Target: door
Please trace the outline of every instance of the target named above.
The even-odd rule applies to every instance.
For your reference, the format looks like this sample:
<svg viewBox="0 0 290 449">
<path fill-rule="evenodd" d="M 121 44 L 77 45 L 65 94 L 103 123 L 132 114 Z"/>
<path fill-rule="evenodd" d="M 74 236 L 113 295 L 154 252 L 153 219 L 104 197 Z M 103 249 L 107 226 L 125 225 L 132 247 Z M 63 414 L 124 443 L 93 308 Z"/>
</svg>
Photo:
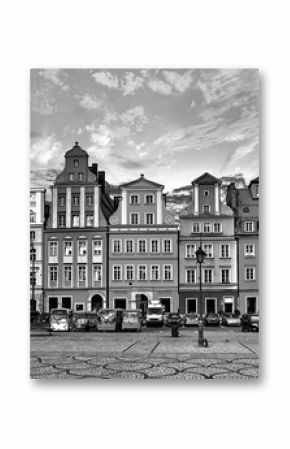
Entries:
<svg viewBox="0 0 290 449">
<path fill-rule="evenodd" d="M 114 300 L 114 304 L 115 308 L 124 309 L 125 311 L 126 307 L 126 298 L 117 298 Z"/>
<path fill-rule="evenodd" d="M 55 309 L 58 308 L 58 298 L 56 297 L 50 297 L 49 300 L 49 312 L 51 309 Z"/>
<path fill-rule="evenodd" d="M 197 300 L 195 299 L 187 299 L 187 313 L 197 313 Z"/>
<path fill-rule="evenodd" d="M 255 314 L 257 311 L 257 298 L 255 297 L 247 297 L 247 313 L 250 314 Z"/>
<path fill-rule="evenodd" d="M 207 297 L 206 302 L 206 313 L 216 313 L 216 300 L 214 299 L 210 299 L 212 298 L 208 299 Z"/>
<path fill-rule="evenodd" d="M 169 312 L 171 311 L 170 308 L 170 298 L 160 298 L 161 302 L 161 303 L 165 308 L 165 312 Z"/>
<path fill-rule="evenodd" d="M 96 311 L 96 313 L 99 309 L 103 308 L 103 299 L 101 295 L 97 294 L 93 296 L 91 300 L 91 311 Z"/>
</svg>

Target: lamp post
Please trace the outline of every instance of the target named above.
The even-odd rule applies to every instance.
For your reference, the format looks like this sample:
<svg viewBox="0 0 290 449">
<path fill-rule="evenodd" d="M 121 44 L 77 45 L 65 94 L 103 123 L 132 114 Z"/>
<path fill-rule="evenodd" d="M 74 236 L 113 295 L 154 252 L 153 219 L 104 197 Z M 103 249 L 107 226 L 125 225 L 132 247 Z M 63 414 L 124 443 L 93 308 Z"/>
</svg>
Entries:
<svg viewBox="0 0 290 449">
<path fill-rule="evenodd" d="M 196 252 L 197 263 L 199 264 L 199 285 L 200 283 L 199 290 L 199 307 L 200 317 L 198 333 L 198 345 L 203 347 L 204 343 L 204 328 L 202 314 L 202 275 L 201 266 L 204 261 L 204 259 L 206 255 L 205 251 L 202 250 L 201 246 L 201 244 Z"/>
<path fill-rule="evenodd" d="M 30 246 L 30 251 L 31 269 L 31 276 L 30 280 L 31 286 L 31 301 L 33 305 L 33 308 L 35 305 L 35 288 L 36 284 L 35 269 L 35 261 L 36 259 L 35 254 L 35 250 L 34 245 L 32 240 L 31 239 Z"/>
</svg>

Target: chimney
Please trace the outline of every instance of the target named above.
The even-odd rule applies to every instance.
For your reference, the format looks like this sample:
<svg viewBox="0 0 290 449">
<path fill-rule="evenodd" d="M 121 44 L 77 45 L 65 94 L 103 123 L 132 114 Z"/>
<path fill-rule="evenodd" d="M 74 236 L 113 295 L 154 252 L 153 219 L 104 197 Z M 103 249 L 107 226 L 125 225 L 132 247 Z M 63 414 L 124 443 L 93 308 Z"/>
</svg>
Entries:
<svg viewBox="0 0 290 449">
<path fill-rule="evenodd" d="M 105 191 L 105 171 L 99 171 L 98 173 L 98 177 L 97 179 L 100 185 L 101 185 L 101 190 L 103 194 Z"/>
<path fill-rule="evenodd" d="M 91 167 L 90 168 L 90 169 L 97 177 L 98 173 L 98 165 L 97 163 L 93 163 Z"/>
</svg>

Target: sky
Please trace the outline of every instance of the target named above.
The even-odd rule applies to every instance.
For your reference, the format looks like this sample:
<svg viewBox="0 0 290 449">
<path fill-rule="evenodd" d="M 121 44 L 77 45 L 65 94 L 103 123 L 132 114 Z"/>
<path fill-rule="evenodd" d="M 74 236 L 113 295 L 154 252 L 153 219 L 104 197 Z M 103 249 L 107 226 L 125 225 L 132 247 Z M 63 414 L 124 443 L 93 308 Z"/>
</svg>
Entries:
<svg viewBox="0 0 290 449">
<path fill-rule="evenodd" d="M 259 72 L 254 69 L 108 69 L 32 69 L 31 74 L 31 146 L 30 151 L 31 185 L 47 187 L 53 183 L 56 175 L 64 168 L 64 154 L 78 141 L 80 145 L 90 156 L 89 163 L 99 163 L 99 170 L 106 170 L 106 180 L 112 184 L 120 184 L 138 178 L 142 172 L 147 178 L 165 185 L 165 192 L 186 185 L 206 171 L 217 177 L 232 176 L 243 176 L 247 182 L 259 175 Z"/>
</svg>

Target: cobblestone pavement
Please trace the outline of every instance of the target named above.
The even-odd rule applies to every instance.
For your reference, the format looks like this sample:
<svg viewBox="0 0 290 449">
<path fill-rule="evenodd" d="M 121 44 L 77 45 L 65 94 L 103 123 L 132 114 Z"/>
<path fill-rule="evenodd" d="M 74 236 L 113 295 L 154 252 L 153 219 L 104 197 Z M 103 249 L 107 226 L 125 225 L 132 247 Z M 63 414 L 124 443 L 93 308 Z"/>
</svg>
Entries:
<svg viewBox="0 0 290 449">
<path fill-rule="evenodd" d="M 185 330 L 179 339 L 170 338 L 168 331 L 137 334 L 102 334 L 98 333 L 82 334 L 54 334 L 50 336 L 46 334 L 36 334 L 31 337 L 31 379 L 125 379 L 130 380 L 151 379 L 190 380 L 217 379 L 257 379 L 259 366 L 257 351 L 258 345 L 258 334 L 245 335 L 240 332 L 212 332 L 208 334 L 210 344 L 208 348 L 198 348 L 197 343 L 197 335 L 195 331 Z"/>
</svg>

